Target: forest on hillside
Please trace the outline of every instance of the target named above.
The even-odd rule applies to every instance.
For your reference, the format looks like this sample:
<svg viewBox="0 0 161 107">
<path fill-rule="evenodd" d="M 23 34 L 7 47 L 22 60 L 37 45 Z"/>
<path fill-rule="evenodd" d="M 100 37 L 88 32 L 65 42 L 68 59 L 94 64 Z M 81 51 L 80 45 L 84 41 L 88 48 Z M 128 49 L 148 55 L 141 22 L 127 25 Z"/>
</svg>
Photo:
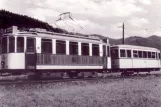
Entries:
<svg viewBox="0 0 161 107">
<path fill-rule="evenodd" d="M 57 28 L 53 28 L 52 26 L 45 22 L 41 21 L 37 19 L 35 19 L 25 15 L 16 14 L 5 10 L 0 10 L 0 29 L 4 29 L 10 27 L 14 25 L 23 28 L 21 27 L 28 28 L 41 28 L 51 31 L 59 33 L 63 33 L 67 31 Z"/>
</svg>

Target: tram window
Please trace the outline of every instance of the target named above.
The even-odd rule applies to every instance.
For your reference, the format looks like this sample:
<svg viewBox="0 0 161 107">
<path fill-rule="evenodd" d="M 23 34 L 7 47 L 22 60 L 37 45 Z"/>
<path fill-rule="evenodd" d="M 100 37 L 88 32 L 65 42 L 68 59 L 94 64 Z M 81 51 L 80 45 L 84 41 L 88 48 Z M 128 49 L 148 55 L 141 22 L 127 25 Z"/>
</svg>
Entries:
<svg viewBox="0 0 161 107">
<path fill-rule="evenodd" d="M 120 49 L 120 57 L 126 57 L 126 54 L 124 49 Z"/>
<path fill-rule="evenodd" d="M 0 46 L 0 54 L 2 54 L 2 46 Z"/>
<path fill-rule="evenodd" d="M 158 59 L 158 55 L 156 51 L 155 54 L 156 56 L 155 59 Z"/>
<path fill-rule="evenodd" d="M 82 43 L 81 45 L 82 55 L 89 55 L 89 43 Z"/>
<path fill-rule="evenodd" d="M 2 40 L 1 42 L 2 38 L 0 38 L 0 46 L 2 46 Z"/>
<path fill-rule="evenodd" d="M 152 52 L 152 56 L 151 54 L 152 58 L 156 59 L 155 58 L 155 52 Z"/>
<path fill-rule="evenodd" d="M 142 52 L 143 51 L 138 51 L 139 58 L 142 58 L 143 57 Z"/>
<path fill-rule="evenodd" d="M 157 57 L 158 57 L 156 52 L 154 52 L 155 56 L 155 59 L 157 59 Z"/>
<path fill-rule="evenodd" d="M 7 53 L 7 37 L 3 37 L 5 38 L 2 38 L 2 53 Z"/>
<path fill-rule="evenodd" d="M 127 50 L 127 57 L 130 58 L 131 58 L 131 50 Z"/>
<path fill-rule="evenodd" d="M 56 53 L 59 54 L 66 54 L 66 41 L 64 41 L 56 40 Z"/>
<path fill-rule="evenodd" d="M 143 51 L 143 58 L 147 58 L 147 52 L 145 51 Z"/>
<path fill-rule="evenodd" d="M 70 54 L 73 55 L 78 55 L 78 42 L 69 42 L 69 46 Z"/>
<path fill-rule="evenodd" d="M 151 52 L 148 52 L 148 58 L 152 58 Z"/>
<path fill-rule="evenodd" d="M 160 60 L 161 58 L 160 53 L 158 53 L 158 56 Z"/>
<path fill-rule="evenodd" d="M 2 45 L 2 41 L 1 40 L 2 38 L 0 38 L 0 47 Z"/>
<path fill-rule="evenodd" d="M 1 42 L 2 38 L 0 38 L 0 55 L 2 52 L 2 40 Z"/>
<path fill-rule="evenodd" d="M 41 42 L 41 52 L 44 53 L 52 53 L 52 40 L 50 39 L 42 39 Z"/>
<path fill-rule="evenodd" d="M 107 56 L 106 47 L 106 45 L 103 45 L 103 56 Z"/>
<path fill-rule="evenodd" d="M 110 48 L 111 47 L 107 46 L 107 55 L 109 58 L 110 54 Z"/>
<path fill-rule="evenodd" d="M 99 56 L 99 45 L 95 44 L 92 44 L 92 55 L 95 56 Z"/>
<path fill-rule="evenodd" d="M 134 58 L 138 58 L 138 51 L 134 50 L 133 52 L 133 56 Z"/>
<path fill-rule="evenodd" d="M 17 52 L 24 52 L 24 37 L 17 37 Z"/>
<path fill-rule="evenodd" d="M 9 37 L 9 52 L 14 52 L 15 48 L 15 38 L 13 37 Z"/>
<path fill-rule="evenodd" d="M 32 38 L 27 37 L 27 41 L 26 50 L 28 52 L 34 52 L 35 50 L 35 40 L 36 39 Z"/>
<path fill-rule="evenodd" d="M 111 57 L 114 58 L 118 58 L 118 49 L 112 49 L 111 52 Z"/>
</svg>

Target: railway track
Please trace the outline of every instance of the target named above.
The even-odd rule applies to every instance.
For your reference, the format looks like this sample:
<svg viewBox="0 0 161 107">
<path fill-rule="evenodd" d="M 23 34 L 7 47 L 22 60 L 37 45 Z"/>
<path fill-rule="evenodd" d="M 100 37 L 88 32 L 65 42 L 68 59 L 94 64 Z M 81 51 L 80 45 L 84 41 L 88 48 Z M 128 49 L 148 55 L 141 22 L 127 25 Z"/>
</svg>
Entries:
<svg viewBox="0 0 161 107">
<path fill-rule="evenodd" d="M 96 78 L 72 78 L 74 79 L 69 78 L 65 78 L 61 79 L 63 78 L 59 79 L 61 78 L 57 79 L 49 79 L 33 80 L 26 79 L 12 80 L 0 80 L 0 85 L 19 84 L 44 84 L 48 83 L 61 82 L 75 81 L 79 81 L 94 80 L 99 80 L 112 79 L 116 79 L 123 78 L 121 79 L 125 78 L 123 79 L 130 78 L 134 78 L 143 77 L 152 76 L 161 77 L 161 74 L 147 74 L 149 75 L 145 74 L 140 74 L 138 75 L 124 76 L 124 77 L 120 75 L 109 75 L 105 77 L 101 78 L 100 77 Z"/>
<path fill-rule="evenodd" d="M 80 78 L 82 79 L 78 78 L 70 79 L 71 78 L 67 78 L 63 79 L 50 79 L 36 80 L 6 80 L 0 81 L 0 85 L 13 84 L 33 84 L 31 83 L 36 84 L 34 83 L 41 84 L 48 83 L 61 82 L 76 81 L 80 81 L 91 80 L 104 79 L 106 78 L 82 78 L 84 79 Z"/>
</svg>

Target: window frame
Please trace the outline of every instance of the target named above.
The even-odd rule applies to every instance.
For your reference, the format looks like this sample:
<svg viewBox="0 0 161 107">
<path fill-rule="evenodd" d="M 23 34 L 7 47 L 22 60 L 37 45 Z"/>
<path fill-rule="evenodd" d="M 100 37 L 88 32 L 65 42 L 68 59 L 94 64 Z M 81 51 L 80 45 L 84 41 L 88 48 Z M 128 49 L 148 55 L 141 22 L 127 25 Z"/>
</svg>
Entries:
<svg viewBox="0 0 161 107">
<path fill-rule="evenodd" d="M 110 46 L 108 44 L 106 48 L 107 48 L 107 56 L 110 57 L 111 55 L 110 50 Z"/>
<path fill-rule="evenodd" d="M 161 56 L 159 55 L 161 55 L 159 51 L 158 54 L 158 58 L 161 59 Z"/>
<path fill-rule="evenodd" d="M 120 56 L 120 58 L 126 58 L 126 50 L 125 49 L 119 49 L 119 56 Z M 121 53 L 124 52 L 124 53 Z M 121 52 L 122 51 L 122 52 Z M 124 54 L 124 55 L 123 55 Z M 122 55 L 123 55 L 123 56 Z"/>
<path fill-rule="evenodd" d="M 66 55 L 66 46 L 67 44 L 66 44 L 66 41 L 63 41 L 63 40 L 56 40 L 56 54 L 59 54 L 59 55 Z M 63 47 L 61 47 L 61 48 L 64 48 L 62 49 L 63 51 L 57 50 L 60 49 L 60 46 L 63 46 Z M 59 48 L 58 45 L 59 45 Z M 60 45 L 61 44 L 61 45 Z"/>
<path fill-rule="evenodd" d="M 138 58 L 143 58 L 143 51 L 139 50 L 138 51 Z"/>
<path fill-rule="evenodd" d="M 111 58 L 116 59 L 120 58 L 119 57 L 119 49 L 117 48 L 111 48 L 110 52 L 111 56 Z M 114 51 L 116 53 L 111 53 Z"/>
<path fill-rule="evenodd" d="M 8 41 L 9 43 L 8 43 L 8 53 L 15 53 L 15 39 L 17 39 L 13 36 L 8 37 Z M 10 42 L 10 39 L 13 38 L 13 41 L 12 42 Z M 14 41 L 14 42 L 13 41 Z M 10 44 L 11 43 L 11 44 Z M 12 49 L 13 49 L 13 50 Z"/>
<path fill-rule="evenodd" d="M 4 37 L 2 37 L 1 41 L 2 39 L 2 46 L 1 44 L 2 48 L 2 52 L 0 53 L 4 54 L 8 53 L 8 36 Z M 3 46 L 4 40 L 3 39 L 5 38 L 6 40 L 6 42 Z M 5 46 L 5 47 L 4 48 L 4 46 Z"/>
<path fill-rule="evenodd" d="M 132 50 L 128 49 L 126 51 L 126 57 L 128 58 L 132 58 Z M 130 55 L 129 57 L 128 50 L 130 54 Z"/>
<path fill-rule="evenodd" d="M 0 37 L 0 54 L 2 54 L 2 37 Z"/>
<path fill-rule="evenodd" d="M 138 51 L 139 50 L 135 50 L 131 51 L 133 52 L 133 58 L 139 58 Z M 135 55 L 136 55 L 136 56 L 135 57 Z"/>
<path fill-rule="evenodd" d="M 90 50 L 89 43 L 81 43 L 81 55 L 85 56 L 89 56 L 90 55 L 90 51 L 89 48 Z M 88 53 L 87 54 L 83 54 L 85 53 L 83 48 L 86 48 L 84 47 L 88 48 Z M 88 45 L 88 46 L 87 47 L 87 45 Z"/>
<path fill-rule="evenodd" d="M 156 51 L 155 54 L 156 58 L 154 59 L 158 59 L 158 55 Z"/>
<path fill-rule="evenodd" d="M 41 39 L 41 53 L 50 54 L 52 54 L 53 50 L 52 51 L 53 47 L 52 39 L 43 39 L 45 38 Z M 44 45 L 45 47 L 43 50 Z M 47 45 L 48 47 L 49 48 L 46 47 Z"/>
<path fill-rule="evenodd" d="M 17 43 L 16 43 L 16 51 L 17 53 L 23 53 L 24 52 L 24 48 L 25 48 L 25 38 L 23 36 L 20 36 L 15 39 L 17 40 Z M 23 38 L 23 44 L 22 45 L 23 45 L 23 48 L 22 47 L 19 49 L 19 46 L 18 46 L 18 38 Z M 20 45 L 21 46 L 21 45 Z M 22 49 L 21 49 L 22 48 Z M 19 50 L 18 49 L 19 49 Z M 23 50 L 23 51 L 22 51 Z"/>
<path fill-rule="evenodd" d="M 79 51 L 78 46 L 78 42 L 69 41 L 69 54 L 72 55 L 78 55 L 79 52 L 77 51 Z"/>
<path fill-rule="evenodd" d="M 143 58 L 148 58 L 148 51 L 143 51 Z"/>
<path fill-rule="evenodd" d="M 156 55 L 155 52 L 151 52 L 151 55 L 152 59 L 156 59 Z"/>
<path fill-rule="evenodd" d="M 147 50 L 148 54 L 148 58 L 151 59 L 152 59 L 152 52 L 148 51 Z M 149 58 L 149 56 L 150 56 L 150 57 Z"/>
<path fill-rule="evenodd" d="M 99 47 L 100 49 L 99 44 L 92 44 L 92 56 L 100 56 L 100 54 Z M 97 48 L 97 52 L 96 53 L 96 49 L 94 48 Z M 93 51 L 94 49 L 95 51 Z"/>
</svg>

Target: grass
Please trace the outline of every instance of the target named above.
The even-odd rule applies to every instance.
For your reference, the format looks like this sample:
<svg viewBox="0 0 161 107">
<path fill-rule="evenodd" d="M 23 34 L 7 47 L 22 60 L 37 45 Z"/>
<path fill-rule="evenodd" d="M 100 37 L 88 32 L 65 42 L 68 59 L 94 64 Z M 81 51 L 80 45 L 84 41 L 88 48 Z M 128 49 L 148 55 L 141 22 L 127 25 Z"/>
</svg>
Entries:
<svg viewBox="0 0 161 107">
<path fill-rule="evenodd" d="M 152 75 L 150 76 L 143 77 L 121 78 L 98 80 L 85 81 L 63 82 L 44 84 L 37 84 L 5 85 L 1 85 L 0 88 L 0 107 L 72 107 L 126 107 L 161 107 L 161 77 Z"/>
</svg>

